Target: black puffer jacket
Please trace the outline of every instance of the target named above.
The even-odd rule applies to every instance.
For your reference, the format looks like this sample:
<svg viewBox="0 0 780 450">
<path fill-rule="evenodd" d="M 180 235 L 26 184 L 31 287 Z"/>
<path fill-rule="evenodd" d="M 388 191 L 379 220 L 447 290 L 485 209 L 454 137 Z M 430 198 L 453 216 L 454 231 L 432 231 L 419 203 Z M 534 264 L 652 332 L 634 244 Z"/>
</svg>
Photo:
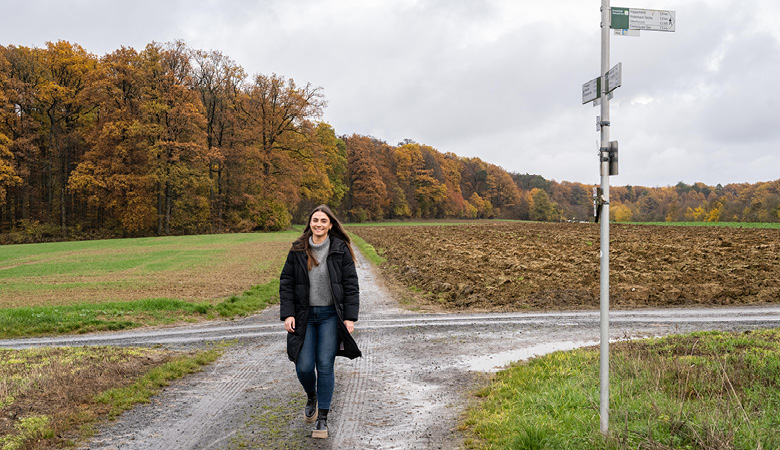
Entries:
<svg viewBox="0 0 780 450">
<path fill-rule="evenodd" d="M 362 356 L 360 350 L 344 324 L 344 320 L 357 321 L 359 312 L 359 286 L 355 265 L 346 243 L 341 238 L 330 235 L 330 248 L 327 258 L 327 265 L 334 302 L 339 319 L 338 324 L 339 338 L 344 347 L 338 351 L 337 356 L 343 356 L 352 359 Z M 287 352 L 290 361 L 296 361 L 304 340 L 307 326 L 309 309 L 309 281 L 307 264 L 308 258 L 302 243 L 296 241 L 289 253 L 280 277 L 280 318 L 283 322 L 288 317 L 295 316 L 295 332 L 287 334 Z"/>
</svg>

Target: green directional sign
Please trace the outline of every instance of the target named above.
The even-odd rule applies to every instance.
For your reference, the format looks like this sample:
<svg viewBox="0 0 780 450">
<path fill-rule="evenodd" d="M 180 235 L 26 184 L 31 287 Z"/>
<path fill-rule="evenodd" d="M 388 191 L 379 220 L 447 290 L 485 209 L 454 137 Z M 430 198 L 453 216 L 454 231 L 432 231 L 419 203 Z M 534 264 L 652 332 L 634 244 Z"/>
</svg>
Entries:
<svg viewBox="0 0 780 450">
<path fill-rule="evenodd" d="M 629 29 L 629 8 L 613 7 L 611 9 L 611 23 L 610 28 L 615 29 Z"/>
</svg>

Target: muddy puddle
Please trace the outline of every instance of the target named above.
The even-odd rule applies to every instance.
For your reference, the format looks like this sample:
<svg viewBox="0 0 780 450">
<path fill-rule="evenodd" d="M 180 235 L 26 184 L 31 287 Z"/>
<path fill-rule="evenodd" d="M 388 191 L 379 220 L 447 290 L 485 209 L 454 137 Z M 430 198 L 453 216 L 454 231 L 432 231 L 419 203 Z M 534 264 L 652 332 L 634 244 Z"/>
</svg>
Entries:
<svg viewBox="0 0 780 450">
<path fill-rule="evenodd" d="M 527 360 L 533 357 L 541 356 L 558 351 L 565 351 L 588 346 L 597 345 L 599 341 L 561 341 L 534 345 L 530 347 L 492 354 L 464 360 L 462 362 L 468 370 L 486 372 L 497 372 L 509 364 L 514 362 Z"/>
</svg>

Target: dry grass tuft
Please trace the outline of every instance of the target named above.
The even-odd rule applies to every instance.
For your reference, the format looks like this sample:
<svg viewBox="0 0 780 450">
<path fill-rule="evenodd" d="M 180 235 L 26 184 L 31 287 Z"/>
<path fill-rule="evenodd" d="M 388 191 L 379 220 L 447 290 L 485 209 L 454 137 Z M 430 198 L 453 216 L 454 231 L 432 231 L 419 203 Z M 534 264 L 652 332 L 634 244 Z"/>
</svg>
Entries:
<svg viewBox="0 0 780 450">
<path fill-rule="evenodd" d="M 21 350 L 0 349 L 0 448 L 43 448 L 51 446 L 57 447 L 67 442 L 74 425 L 88 423 L 107 413 L 110 405 L 95 401 L 95 395 L 112 388 L 127 386 L 144 373 L 171 360 L 175 354 L 170 351 L 159 349 L 95 347 L 89 348 L 41 348 Z"/>
</svg>

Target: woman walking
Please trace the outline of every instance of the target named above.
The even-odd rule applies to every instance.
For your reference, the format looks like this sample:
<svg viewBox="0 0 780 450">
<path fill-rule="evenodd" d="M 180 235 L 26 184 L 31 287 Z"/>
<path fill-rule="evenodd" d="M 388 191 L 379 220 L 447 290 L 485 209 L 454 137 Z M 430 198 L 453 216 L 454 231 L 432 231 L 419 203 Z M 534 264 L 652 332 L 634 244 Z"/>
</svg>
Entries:
<svg viewBox="0 0 780 450">
<path fill-rule="evenodd" d="M 308 424 L 316 421 L 312 434 L 314 438 L 328 438 L 327 419 L 335 384 L 334 365 L 336 355 L 354 359 L 362 355 L 351 335 L 359 313 L 359 287 L 351 241 L 342 226 L 328 206 L 320 205 L 311 213 L 306 227 L 300 237 L 293 243 L 280 277 L 280 317 L 284 322 L 287 333 L 287 351 L 289 359 L 295 363 L 297 376 L 308 397 L 303 416 Z"/>
</svg>

